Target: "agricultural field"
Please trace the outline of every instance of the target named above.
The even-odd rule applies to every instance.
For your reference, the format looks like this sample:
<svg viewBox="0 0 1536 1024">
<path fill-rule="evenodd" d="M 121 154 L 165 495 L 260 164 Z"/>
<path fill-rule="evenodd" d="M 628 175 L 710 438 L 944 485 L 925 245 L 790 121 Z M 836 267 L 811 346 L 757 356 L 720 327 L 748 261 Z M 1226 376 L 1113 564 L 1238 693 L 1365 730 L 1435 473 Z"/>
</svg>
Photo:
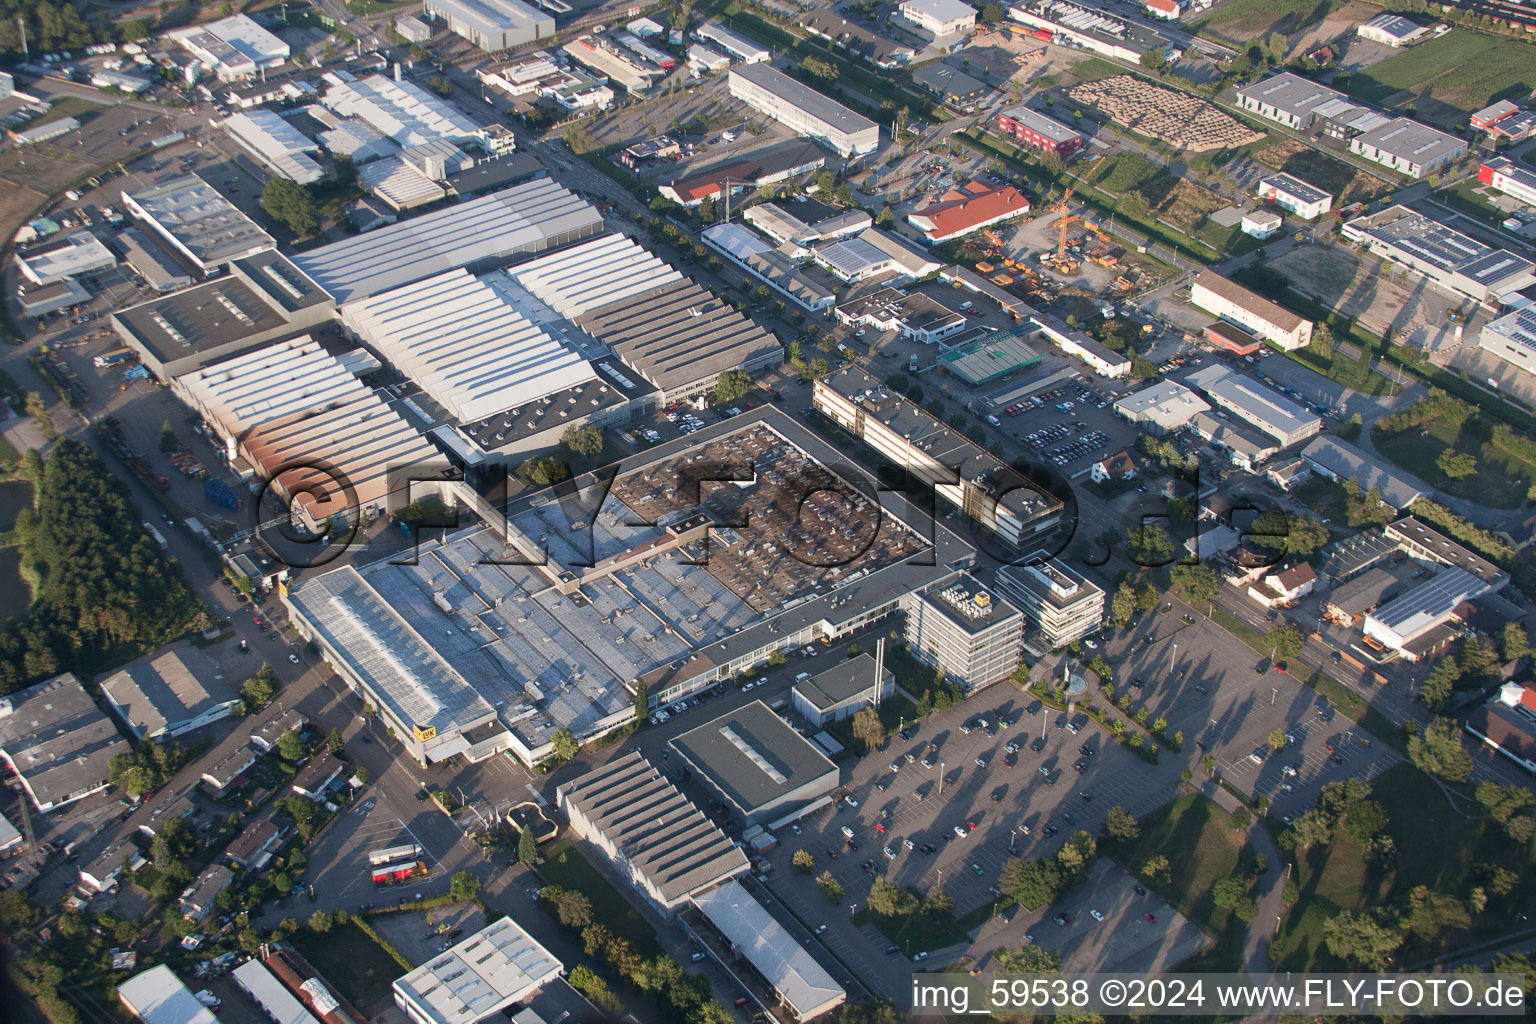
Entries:
<svg viewBox="0 0 1536 1024">
<path fill-rule="evenodd" d="M 1433 120 L 1456 121 L 1496 100 L 1506 98 L 1518 100 L 1528 97 L 1536 86 L 1536 47 L 1522 41 L 1485 36 L 1459 27 L 1446 34 L 1408 49 L 1362 72 L 1353 73 L 1343 86 L 1350 95 L 1378 105 L 1405 91 L 1421 106 L 1420 117 Z M 1449 109 L 1437 112 L 1437 104 Z"/>
<path fill-rule="evenodd" d="M 1254 160 L 1268 167 L 1289 173 L 1334 195 L 1336 208 L 1372 198 L 1388 191 L 1391 187 L 1380 179 L 1324 154 L 1290 137 L 1276 137 L 1273 142 L 1252 154 Z"/>
<path fill-rule="evenodd" d="M 1237 148 L 1263 139 L 1264 135 L 1225 113 L 1212 103 L 1187 93 L 1158 86 L 1132 75 L 1120 75 L 1106 79 L 1079 84 L 1067 92 L 1072 101 L 1092 108 L 1116 124 L 1179 151 L 1200 152 Z"/>
<path fill-rule="evenodd" d="M 1343 4 L 1338 0 L 1231 0 L 1192 24 L 1196 34 L 1212 37 L 1238 46 L 1245 46 L 1254 39 L 1262 38 L 1275 31 L 1290 36 L 1323 19 Z"/>
</svg>

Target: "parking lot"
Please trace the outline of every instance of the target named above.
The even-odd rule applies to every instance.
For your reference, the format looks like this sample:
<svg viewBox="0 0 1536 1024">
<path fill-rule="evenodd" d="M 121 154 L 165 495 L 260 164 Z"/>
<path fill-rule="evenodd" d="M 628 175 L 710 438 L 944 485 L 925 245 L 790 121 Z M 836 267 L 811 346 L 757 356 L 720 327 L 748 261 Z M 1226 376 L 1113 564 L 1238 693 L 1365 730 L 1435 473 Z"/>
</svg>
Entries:
<svg viewBox="0 0 1536 1024">
<path fill-rule="evenodd" d="M 373 919 L 373 924 L 380 935 L 414 965 L 424 964 L 453 944 L 485 927 L 487 920 L 487 913 L 473 902 L 438 906 L 428 911 L 407 911 L 382 915 Z"/>
</svg>

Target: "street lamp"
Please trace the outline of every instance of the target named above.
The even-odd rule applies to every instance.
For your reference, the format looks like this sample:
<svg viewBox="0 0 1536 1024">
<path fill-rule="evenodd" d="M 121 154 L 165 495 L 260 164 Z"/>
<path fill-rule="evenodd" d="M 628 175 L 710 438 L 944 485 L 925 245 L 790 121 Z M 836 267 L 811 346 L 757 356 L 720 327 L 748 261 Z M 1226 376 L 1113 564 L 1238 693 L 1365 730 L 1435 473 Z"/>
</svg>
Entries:
<svg viewBox="0 0 1536 1024">
<path fill-rule="evenodd" d="M 850 905 L 850 917 L 853 917 L 856 911 L 857 905 L 855 902 Z"/>
<path fill-rule="evenodd" d="M 945 763 L 941 761 L 939 764 L 940 770 L 940 775 L 938 791 L 938 796 L 942 797 L 942 792 L 944 783 Z"/>
</svg>

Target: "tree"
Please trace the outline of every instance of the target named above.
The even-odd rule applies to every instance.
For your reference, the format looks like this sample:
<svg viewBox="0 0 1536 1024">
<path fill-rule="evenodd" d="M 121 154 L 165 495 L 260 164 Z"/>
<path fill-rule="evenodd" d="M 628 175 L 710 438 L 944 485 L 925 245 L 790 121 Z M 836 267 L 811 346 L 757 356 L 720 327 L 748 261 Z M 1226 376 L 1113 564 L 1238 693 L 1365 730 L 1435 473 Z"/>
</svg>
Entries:
<svg viewBox="0 0 1536 1024">
<path fill-rule="evenodd" d="M 1447 448 L 1436 458 L 1436 466 L 1448 479 L 1459 480 L 1472 475 L 1477 471 L 1477 461 L 1476 456 L 1453 449 Z"/>
<path fill-rule="evenodd" d="M 844 896 L 844 889 L 840 882 L 828 871 L 824 871 L 816 880 L 817 885 L 827 900 L 834 904 L 840 903 Z"/>
<path fill-rule="evenodd" d="M 637 682 L 634 700 L 634 711 L 637 721 L 644 721 L 649 716 L 649 699 L 648 688 L 644 682 Z"/>
<path fill-rule="evenodd" d="M 753 385 L 749 374 L 739 369 L 730 369 L 721 373 L 717 379 L 715 389 L 715 401 L 719 404 L 729 404 L 749 394 Z"/>
<path fill-rule="evenodd" d="M 1453 701 L 1456 683 L 1461 675 L 1461 668 L 1453 659 L 1445 659 L 1433 668 L 1419 691 L 1424 704 L 1433 712 L 1440 714 L 1448 711 Z"/>
<path fill-rule="evenodd" d="M 304 797 L 295 795 L 279 799 L 277 806 L 294 821 L 296 829 L 302 841 L 307 843 L 313 834 L 319 813 L 316 805 Z"/>
<path fill-rule="evenodd" d="M 1271 751 L 1277 752 L 1285 748 L 1288 742 L 1285 732 L 1281 728 L 1276 728 L 1270 732 L 1267 739 L 1267 743 Z"/>
<path fill-rule="evenodd" d="M 519 466 L 516 476 L 538 486 L 548 486 L 571 476 L 569 466 L 563 461 L 550 456 L 530 458 Z"/>
<path fill-rule="evenodd" d="M 1117 805 L 1110 808 L 1107 813 L 1104 828 L 1104 832 L 1106 836 L 1121 842 L 1128 842 L 1135 839 L 1139 836 L 1139 825 L 1135 818 L 1122 807 Z"/>
<path fill-rule="evenodd" d="M 863 744 L 867 753 L 883 747 L 886 737 L 885 729 L 876 710 L 870 706 L 857 711 L 853 718 L 852 728 L 854 737 Z"/>
<path fill-rule="evenodd" d="M 1403 917 L 1401 923 L 1404 930 L 1422 942 L 1433 942 L 1444 932 L 1466 930 L 1471 924 L 1471 916 L 1461 900 L 1450 894 L 1431 891 L 1427 886 L 1421 885 L 1413 888 L 1410 893 L 1408 911 Z"/>
<path fill-rule="evenodd" d="M 1475 792 L 1475 798 L 1494 821 L 1502 825 L 1533 804 L 1533 796 L 1531 791 L 1517 786 L 1506 787 L 1492 781 L 1485 781 L 1478 786 Z"/>
<path fill-rule="evenodd" d="M 917 908 L 917 898 L 911 893 L 893 884 L 883 875 L 877 875 L 873 881 L 867 901 L 869 909 L 886 917 L 903 916 L 910 914 Z"/>
<path fill-rule="evenodd" d="M 1171 866 L 1166 856 L 1162 855 L 1154 855 L 1142 866 L 1141 876 L 1155 883 L 1160 882 L 1166 883 L 1171 875 Z"/>
<path fill-rule="evenodd" d="M 936 884 L 929 892 L 923 901 L 922 910 L 924 915 L 930 917 L 945 917 L 952 916 L 954 912 L 954 902 L 948 895 L 942 884 Z"/>
<path fill-rule="evenodd" d="M 480 879 L 468 870 L 460 870 L 452 875 L 450 880 L 449 897 L 453 901 L 465 902 L 474 900 L 478 898 L 481 886 Z"/>
<path fill-rule="evenodd" d="M 146 24 L 142 19 L 135 18 L 121 23 L 118 27 L 118 36 L 121 42 L 127 43 L 136 42 L 148 38 L 150 33 Z"/>
<path fill-rule="evenodd" d="M 518 861 L 525 866 L 531 867 L 537 864 L 539 855 L 537 842 L 531 828 L 524 828 L 520 830 L 517 854 Z"/>
<path fill-rule="evenodd" d="M 1517 622 L 1509 622 L 1504 626 L 1501 636 L 1501 644 L 1504 659 L 1508 662 L 1516 661 L 1526 656 L 1530 650 L 1529 640 L 1526 631 Z"/>
<path fill-rule="evenodd" d="M 1235 876 L 1231 876 L 1218 880 L 1212 887 L 1212 898 L 1215 906 L 1222 909 L 1233 909 L 1247 897 L 1248 887 L 1245 881 Z"/>
<path fill-rule="evenodd" d="M 839 76 L 839 69 L 831 62 L 815 57 L 803 57 L 798 62 L 798 67 L 807 74 L 829 81 L 835 81 Z"/>
<path fill-rule="evenodd" d="M 275 177 L 267 180 L 263 188 L 261 203 L 262 209 L 287 227 L 298 237 L 305 237 L 316 232 L 320 225 L 319 210 L 311 194 L 307 189 L 290 179 Z"/>
<path fill-rule="evenodd" d="M 1135 590 L 1128 581 L 1122 581 L 1111 600 L 1111 619 L 1118 626 L 1123 627 L 1128 624 L 1136 609 L 1136 594 Z"/>
<path fill-rule="evenodd" d="M 1383 923 L 1373 915 L 1368 913 L 1358 915 L 1344 911 L 1325 921 L 1323 927 L 1324 942 L 1330 953 L 1356 968 L 1377 971 L 1383 971 L 1400 945 L 1404 937 L 1400 931 Z"/>
<path fill-rule="evenodd" d="M 1168 62 L 1165 50 L 1160 47 L 1154 47 L 1141 54 L 1139 62 L 1142 67 L 1153 72 L 1160 74 L 1166 69 Z"/>
<path fill-rule="evenodd" d="M 1290 515 L 1281 509 L 1274 509 L 1257 517 L 1251 526 L 1250 535 L 1255 543 L 1274 550 L 1278 550 L 1289 556 L 1304 559 L 1310 557 L 1328 543 L 1329 531 L 1316 517 L 1304 515 L 1298 516 Z"/>
<path fill-rule="evenodd" d="M 572 760 L 579 750 L 579 745 L 569 728 L 563 727 L 552 736 L 552 744 L 554 757 L 562 762 Z"/>
<path fill-rule="evenodd" d="M 307 753 L 301 738 L 296 730 L 289 729 L 280 736 L 277 747 L 279 755 L 285 760 L 292 762 L 296 762 L 304 758 Z"/>
<path fill-rule="evenodd" d="M 246 714 L 250 714 L 267 706 L 275 697 L 277 690 L 276 673 L 265 663 L 255 676 L 248 679 L 242 684 L 241 691 L 242 704 Z"/>
<path fill-rule="evenodd" d="M 329 733 L 327 739 L 328 749 L 333 756 L 341 757 L 345 755 L 345 742 L 340 730 L 336 728 L 332 728 Z"/>
<path fill-rule="evenodd" d="M 1366 799 L 1359 802 L 1350 807 L 1344 818 L 1345 830 L 1356 843 L 1364 846 L 1387 829 L 1389 821 L 1385 808 L 1378 801 Z"/>
<path fill-rule="evenodd" d="M 574 453 L 586 457 L 594 457 L 602 452 L 604 445 L 601 429 L 591 424 L 582 426 L 572 425 L 566 428 L 561 437 L 561 444 Z"/>
<path fill-rule="evenodd" d="M 282 871 L 280 871 L 274 874 L 271 881 L 274 889 L 281 894 L 286 894 L 292 891 L 295 884 L 290 875 Z"/>
<path fill-rule="evenodd" d="M 313 931 L 320 933 L 328 932 L 334 924 L 334 920 L 330 914 L 323 910 L 316 910 L 308 920 L 308 927 Z"/>
<path fill-rule="evenodd" d="M 1305 638 L 1301 631 L 1294 627 L 1286 625 L 1278 625 L 1271 628 L 1266 635 L 1266 640 L 1279 658 L 1288 659 L 1298 657 L 1301 653 L 1305 643 Z"/>
<path fill-rule="evenodd" d="M 1474 763 L 1462 744 L 1458 727 L 1452 720 L 1436 719 L 1428 724 L 1422 732 L 1408 739 L 1408 753 L 1410 761 L 1422 770 L 1454 782 L 1464 782 L 1470 775 Z"/>
<path fill-rule="evenodd" d="M 793 854 L 791 863 L 795 869 L 803 874 L 810 874 L 815 868 L 815 857 L 809 850 L 799 849 Z"/>
<path fill-rule="evenodd" d="M 1174 551 L 1173 541 L 1162 527 L 1155 523 L 1148 522 L 1132 528 L 1127 531 L 1132 560 L 1140 566 L 1151 568 L 1163 566 L 1173 561 Z"/>
<path fill-rule="evenodd" d="M 990 0 L 982 6 L 978 16 L 979 20 L 985 24 L 994 24 L 1006 21 L 1008 17 L 1007 7 L 997 0 Z"/>
<path fill-rule="evenodd" d="M 1298 849 L 1304 849 L 1314 845 L 1326 844 L 1332 839 L 1333 820 L 1324 811 L 1312 809 L 1297 817 L 1292 824 L 1292 831 L 1295 837 L 1295 844 Z"/>
<path fill-rule="evenodd" d="M 1011 973 L 1036 974 L 1051 974 L 1059 972 L 1061 968 L 1061 961 L 1059 956 L 1037 944 L 1032 943 L 1017 950 L 996 950 L 993 955 L 1000 971 Z"/>
<path fill-rule="evenodd" d="M 367 767 L 359 763 L 354 769 L 353 774 L 360 784 L 366 785 L 369 781 L 370 777 Z"/>
<path fill-rule="evenodd" d="M 593 923 L 592 908 L 589 899 L 582 893 L 559 886 L 547 886 L 541 894 L 540 899 L 553 907 L 557 918 L 564 927 L 578 931 Z"/>
<path fill-rule="evenodd" d="M 172 453 L 180 450 L 181 444 L 172 426 L 169 421 L 165 421 L 162 425 L 159 444 L 159 448 L 162 453 Z"/>
<path fill-rule="evenodd" d="M 1028 909 L 1035 909 L 1054 901 L 1061 887 L 1062 881 L 1060 871 L 1053 863 L 1040 861 L 1025 862 L 1020 870 L 1017 884 L 1012 894 L 1017 902 Z"/>
</svg>

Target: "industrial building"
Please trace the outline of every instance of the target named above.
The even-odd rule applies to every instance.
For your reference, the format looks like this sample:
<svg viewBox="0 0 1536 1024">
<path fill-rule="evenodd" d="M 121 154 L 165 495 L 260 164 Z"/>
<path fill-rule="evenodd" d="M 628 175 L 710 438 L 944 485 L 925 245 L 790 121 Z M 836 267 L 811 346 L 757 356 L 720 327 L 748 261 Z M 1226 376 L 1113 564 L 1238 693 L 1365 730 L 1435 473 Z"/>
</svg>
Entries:
<svg viewBox="0 0 1536 1024">
<path fill-rule="evenodd" d="M 977 9 L 961 0 L 904 0 L 897 9 L 901 18 L 906 24 L 935 39 L 946 39 L 961 35 L 975 28 Z"/>
<path fill-rule="evenodd" d="M 1318 110 L 1331 103 L 1347 103 L 1347 96 L 1343 93 L 1291 72 L 1283 72 L 1237 90 L 1235 97 L 1238 106 L 1248 112 L 1297 130 L 1306 129 L 1319 115 Z"/>
<path fill-rule="evenodd" d="M 733 60 L 745 65 L 767 63 L 770 58 L 770 52 L 765 48 L 747 39 L 715 21 L 707 21 L 694 29 L 694 37 L 708 44 L 730 56 Z"/>
<path fill-rule="evenodd" d="M 129 1012 L 144 1024 L 219 1024 L 218 1018 L 198 1000 L 167 965 L 163 964 L 138 974 L 117 986 L 118 998 Z"/>
<path fill-rule="evenodd" d="M 161 294 L 189 287 L 195 282 L 193 276 L 154 238 L 131 226 L 120 231 L 116 240 L 123 253 L 123 261 L 144 279 L 150 288 Z"/>
<path fill-rule="evenodd" d="M 996 588 L 1023 613 L 1024 619 L 1023 643 L 1026 650 L 1038 658 L 1096 632 L 1102 624 L 1105 602 L 1105 591 L 1060 560 L 1054 559 L 1032 564 L 1003 566 L 996 574 Z"/>
<path fill-rule="evenodd" d="M 1233 322 L 1286 351 L 1292 351 L 1306 346 L 1311 341 L 1313 322 L 1290 312 L 1277 304 L 1210 270 L 1203 270 L 1192 284 L 1190 303 L 1216 316 Z"/>
<path fill-rule="evenodd" d="M 371 161 L 398 154 L 400 146 L 363 121 L 350 118 L 337 118 L 335 125 L 327 130 L 318 133 L 317 138 L 326 150 L 336 155 L 348 157 L 359 167 Z"/>
<path fill-rule="evenodd" d="M 238 112 L 225 119 L 223 126 L 232 138 L 252 154 L 275 175 L 303 185 L 321 180 L 326 172 L 311 155 L 319 152 L 319 145 L 307 137 L 274 110 L 256 109 L 248 112 Z"/>
<path fill-rule="evenodd" d="M 1017 328 L 999 331 L 981 332 L 972 340 L 963 340 L 939 355 L 939 365 L 947 372 L 975 387 L 990 383 L 1018 371 L 1032 366 L 1042 358 L 1038 352 L 1024 341 L 1025 332 Z"/>
<path fill-rule="evenodd" d="M 771 914 L 758 903 L 738 881 L 731 880 L 694 897 L 693 902 L 698 910 L 730 945 L 731 950 L 749 963 L 754 971 L 772 990 L 789 1016 L 795 1021 L 804 1022 L 827 1014 L 846 1001 L 846 992 Z"/>
<path fill-rule="evenodd" d="M 1341 625 L 1353 626 L 1366 614 L 1395 594 L 1401 585 L 1397 577 L 1381 568 L 1372 568 L 1330 590 L 1324 604 L 1324 610 L 1328 618 Z"/>
<path fill-rule="evenodd" d="M 852 285 L 886 274 L 894 268 L 895 261 L 884 251 L 858 238 L 840 240 L 821 247 L 813 252 L 813 260 L 839 280 Z"/>
<path fill-rule="evenodd" d="M 231 263 L 227 274 L 190 289 L 173 292 L 112 313 L 111 328 L 162 383 L 267 343 L 321 327 L 332 319 L 335 304 L 318 286 L 283 255 L 270 251 Z"/>
<path fill-rule="evenodd" d="M 0 698 L 0 756 L 40 812 L 49 812 L 108 787 L 110 759 L 133 750 L 75 676 L 67 672 Z"/>
<path fill-rule="evenodd" d="M 629 752 L 557 788 L 557 800 L 574 834 L 601 852 L 615 869 L 660 913 L 669 917 L 689 904 L 690 898 L 750 870 L 747 855 L 665 776 L 638 752 Z"/>
<path fill-rule="evenodd" d="M 1023 105 L 1002 110 L 997 116 L 997 127 L 1008 137 L 1018 143 L 1042 152 L 1054 152 L 1063 157 L 1069 156 L 1083 146 L 1083 136 L 1078 132 L 1057 120 Z"/>
<path fill-rule="evenodd" d="M 1340 231 L 1345 239 L 1356 242 L 1374 255 L 1409 268 L 1429 283 L 1447 292 L 1496 308 L 1510 296 L 1536 283 L 1536 264 L 1506 249 L 1495 249 L 1407 207 L 1394 204 L 1378 212 L 1358 217 L 1345 223 Z"/>
<path fill-rule="evenodd" d="M 898 396 L 856 367 L 849 366 L 814 382 L 812 406 L 892 463 L 902 466 L 923 486 L 933 488 L 938 499 L 956 509 L 1012 551 L 1023 554 L 1034 552 L 1061 522 L 1062 500 L 1039 489 L 988 453 L 905 398 Z"/>
<path fill-rule="evenodd" d="M 1468 142 L 1405 117 L 1400 117 L 1369 129 L 1349 140 L 1350 152 L 1416 179 L 1426 178 L 1467 153 Z"/>
<path fill-rule="evenodd" d="M 106 270 L 116 266 L 117 260 L 111 250 L 91 233 L 83 230 L 73 232 L 54 241 L 15 252 L 12 259 L 25 279 L 38 286 L 49 286 L 65 280 Z"/>
<path fill-rule="evenodd" d="M 1097 375 L 1112 379 L 1124 377 L 1131 373 L 1131 360 L 1125 353 L 1114 351 L 1079 329 L 1072 328 L 1053 315 L 1039 313 L 1020 303 L 1021 308 L 1030 312 L 1029 321 L 1046 338 L 1068 355 L 1082 361 Z"/>
<path fill-rule="evenodd" d="M 907 215 L 907 221 L 921 233 L 928 244 L 938 244 L 1028 214 L 1031 208 L 1029 199 L 1011 185 L 992 184 L 977 179 L 949 191 Z"/>
<path fill-rule="evenodd" d="M 289 989 L 278 980 L 259 958 L 253 958 L 246 961 L 231 972 L 231 976 L 242 992 L 257 1005 L 274 1024 L 321 1024 Z"/>
<path fill-rule="evenodd" d="M 372 161 L 357 169 L 357 181 L 370 193 L 389 207 L 398 211 L 410 210 L 442 200 L 448 193 L 446 188 L 437 180 L 424 174 L 413 164 L 399 154 Z"/>
<path fill-rule="evenodd" d="M 183 647 L 150 657 L 107 676 L 100 683 L 103 695 L 112 711 L 117 714 L 137 739 L 167 740 L 230 716 L 241 702 L 233 686 L 221 676 L 210 660 L 196 649 Z"/>
<path fill-rule="evenodd" d="M 623 88 L 632 95 L 642 95 L 666 75 L 662 70 L 616 42 L 604 36 L 586 33 L 564 44 L 561 49 L 573 60 L 587 68 L 598 77 Z"/>
<path fill-rule="evenodd" d="M 1008 678 L 1017 669 L 1024 638 L 1025 620 L 1018 608 L 986 589 L 967 573 L 937 582 L 913 594 L 907 605 L 905 638 L 913 657 L 935 669 L 943 669 L 946 681 L 959 686 L 968 694 Z"/>
<path fill-rule="evenodd" d="M 865 652 L 812 675 L 805 673 L 808 678 L 797 678 L 791 690 L 792 708 L 816 728 L 851 717 L 863 708 L 876 706 L 895 692 L 894 674 Z"/>
<path fill-rule="evenodd" d="M 792 210 L 771 202 L 759 203 L 748 208 L 743 215 L 743 220 L 784 248 L 787 254 L 804 259 L 818 243 L 829 243 L 861 235 L 872 227 L 873 219 L 863 209 L 841 210 L 806 199 L 793 204 Z"/>
<path fill-rule="evenodd" d="M 915 84 L 937 97 L 947 106 L 957 111 L 966 112 L 974 110 L 993 90 L 991 86 L 957 68 L 942 62 L 932 62 L 912 72 L 912 79 Z"/>
<path fill-rule="evenodd" d="M 497 52 L 555 36 L 556 24 L 553 15 L 517 0 L 428 0 L 423 10 L 428 16 L 447 23 L 450 30 L 484 51 Z"/>
<path fill-rule="evenodd" d="M 510 917 L 504 917 L 460 941 L 391 983 L 394 1002 L 416 1024 L 477 1024 L 519 1002 L 523 1002 L 548 983 L 562 976 L 565 965 Z"/>
<path fill-rule="evenodd" d="M 520 255 L 532 255 L 602 233 L 604 221 L 594 206 L 549 179 L 538 179 L 367 233 L 295 254 L 292 262 L 341 304 L 463 267 L 476 273 L 496 267 Z"/>
<path fill-rule="evenodd" d="M 1482 161 L 1479 168 L 1478 181 L 1529 206 L 1536 206 L 1536 173 L 1518 165 L 1508 158 L 1501 156 Z"/>
<path fill-rule="evenodd" d="M 1471 127 L 1483 131 L 1493 140 L 1505 139 L 1511 142 L 1520 141 L 1536 134 L 1536 111 L 1525 109 L 1508 100 L 1500 100 L 1473 114 L 1469 119 Z"/>
<path fill-rule="evenodd" d="M 1331 436 L 1320 436 L 1311 441 L 1300 453 L 1314 473 L 1341 483 L 1353 478 L 1365 492 L 1375 489 L 1385 503 L 1399 510 L 1407 509 L 1415 501 L 1430 494 L 1422 485 L 1348 443 Z"/>
<path fill-rule="evenodd" d="M 411 502 L 407 481 L 396 478 L 400 467 L 413 467 L 419 476 L 416 499 L 431 492 L 430 475 L 446 468 L 446 462 L 385 399 L 358 380 L 354 371 L 379 368 L 370 355 L 335 357 L 308 335 L 237 355 L 174 379 L 174 392 L 209 424 L 231 464 L 257 487 L 266 481 L 311 531 L 320 532 L 331 517 L 379 516 Z"/>
<path fill-rule="evenodd" d="M 530 767 L 551 755 L 553 734 L 564 727 L 584 742 L 634 720 L 634 688 L 642 682 L 657 707 L 734 677 L 777 652 L 848 634 L 894 614 L 910 591 L 950 574 L 969 546 L 910 506 L 876 512 L 869 500 L 805 500 L 801 515 L 827 524 L 811 541 L 775 511 L 810 479 L 826 485 L 818 494 L 854 493 L 826 468 L 845 456 L 770 405 L 736 416 L 627 460 L 611 482 L 580 478 L 571 505 L 538 490 L 501 507 L 458 485 L 451 496 L 493 525 L 451 532 L 415 565 L 388 558 L 321 573 L 289 587 L 283 599 L 301 636 L 314 641 L 340 676 L 376 706 L 414 759 L 433 762 L 459 753 L 477 761 L 505 749 Z M 747 486 L 677 489 L 675 483 L 693 459 L 755 467 L 755 478 Z M 807 546 L 803 559 L 775 557 L 770 553 Z M 586 509 L 576 530 L 568 511 Z M 482 638 L 493 632 L 502 642 L 487 647 Z M 698 545 L 709 537 L 707 560 Z"/>
<path fill-rule="evenodd" d="M 174 30 L 166 34 L 167 38 L 177 41 L 223 82 L 236 82 L 280 66 L 290 58 L 290 45 L 244 14 L 235 14 L 215 21 Z"/>
<path fill-rule="evenodd" d="M 837 296 L 834 284 L 827 275 L 809 273 L 803 270 L 799 261 L 788 256 L 752 231 L 736 223 L 720 223 L 705 229 L 700 235 L 706 244 L 795 305 L 810 312 L 823 312 L 834 307 Z"/>
<path fill-rule="evenodd" d="M 1257 354 L 1262 346 L 1262 340 L 1239 326 L 1224 320 L 1217 320 L 1206 326 L 1203 333 L 1204 340 L 1220 350 L 1243 356 L 1249 356 Z"/>
<path fill-rule="evenodd" d="M 679 735 L 668 742 L 668 750 L 695 773 L 695 778 L 733 815 L 733 822 L 772 828 L 830 803 L 830 795 L 838 783 L 838 767 L 761 701 L 756 701 Z"/>
<path fill-rule="evenodd" d="M 1238 374 L 1220 365 L 1211 365 L 1189 374 L 1185 380 L 1201 391 L 1211 402 L 1276 440 L 1282 449 L 1321 432 L 1323 422 L 1305 407 L 1291 401 L 1272 389 L 1264 387 L 1255 380 Z"/>
<path fill-rule="evenodd" d="M 1199 413 L 1191 420 L 1189 427 L 1194 434 L 1208 443 L 1215 452 L 1224 454 L 1232 465 L 1249 472 L 1256 472 L 1259 466 L 1277 453 L 1281 448 L 1271 438 L 1259 436 L 1256 432 L 1240 424 L 1204 413 Z"/>
<path fill-rule="evenodd" d="M 1420 41 L 1429 34 L 1430 30 L 1406 17 L 1390 13 L 1383 13 L 1357 26 L 1356 33 L 1358 37 L 1395 48 L 1406 47 Z"/>
<path fill-rule="evenodd" d="M 866 155 L 878 150 L 880 131 L 876 123 L 776 70 L 766 63 L 734 64 L 728 74 L 730 94 L 764 115 L 780 122 L 793 131 L 821 143 L 844 158 Z"/>
<path fill-rule="evenodd" d="M 1051 40 L 1059 45 L 1073 46 L 1135 64 L 1145 52 L 1159 52 L 1172 62 L 1183 53 L 1168 38 L 1144 23 L 1121 18 L 1104 10 L 1064 0 L 1027 0 L 1009 7 L 1011 18 L 1039 32 L 1048 33 Z"/>
<path fill-rule="evenodd" d="M 1448 624 L 1461 604 L 1487 593 L 1491 588 L 1486 582 L 1460 567 L 1454 566 L 1444 569 L 1368 614 L 1362 625 L 1363 635 L 1410 661 L 1415 661 L 1441 647 L 1450 637 Z"/>
<path fill-rule="evenodd" d="M 836 320 L 851 327 L 872 330 L 881 333 L 896 331 L 904 338 L 926 344 L 935 344 L 964 330 L 967 322 L 964 316 L 920 292 L 903 293 L 894 287 L 882 287 L 836 306 Z M 997 357 L 1005 361 L 1021 353 L 1010 351 Z M 995 352 L 1001 352 L 1009 347 L 1006 340 L 1000 340 Z M 947 353 L 942 359 L 954 354 L 957 360 L 963 357 L 956 353 Z"/>
<path fill-rule="evenodd" d="M 1163 379 L 1117 400 L 1113 406 L 1115 413 L 1129 422 L 1157 436 L 1165 436 L 1185 427 L 1196 414 L 1209 412 L 1211 407 L 1189 388 L 1173 380 Z"/>
<path fill-rule="evenodd" d="M 375 74 L 333 84 L 326 90 L 322 103 L 338 115 L 357 119 L 404 148 L 434 141 L 443 141 L 458 145 L 472 144 L 485 149 L 485 130 L 450 102 L 436 96 L 412 82 Z"/>
<path fill-rule="evenodd" d="M 1529 374 L 1536 374 L 1536 309 L 1528 307 L 1507 314 L 1482 326 L 1477 343 L 1482 350 Z"/>
<path fill-rule="evenodd" d="M 1330 211 L 1334 197 L 1326 191 L 1309 184 L 1290 174 L 1278 173 L 1264 177 L 1255 188 L 1261 198 L 1304 219 L 1314 219 Z"/>
<path fill-rule="evenodd" d="M 753 150 L 746 156 L 711 165 L 687 177 L 662 184 L 658 190 L 662 195 L 688 208 L 696 207 L 705 199 L 740 193 L 812 173 L 826 164 L 826 151 L 807 139 L 790 139 Z"/>
<path fill-rule="evenodd" d="M 1448 567 L 1462 569 L 1487 585 L 1489 591 L 1498 591 L 1509 581 L 1509 574 L 1490 561 L 1452 540 L 1426 524 L 1409 515 L 1382 528 L 1382 538 L 1414 560 L 1431 567 Z"/>
<path fill-rule="evenodd" d="M 234 261 L 275 249 L 275 240 L 196 174 L 184 174 L 141 190 L 121 192 L 123 203 L 129 214 L 146 225 L 205 276 Z"/>
</svg>

